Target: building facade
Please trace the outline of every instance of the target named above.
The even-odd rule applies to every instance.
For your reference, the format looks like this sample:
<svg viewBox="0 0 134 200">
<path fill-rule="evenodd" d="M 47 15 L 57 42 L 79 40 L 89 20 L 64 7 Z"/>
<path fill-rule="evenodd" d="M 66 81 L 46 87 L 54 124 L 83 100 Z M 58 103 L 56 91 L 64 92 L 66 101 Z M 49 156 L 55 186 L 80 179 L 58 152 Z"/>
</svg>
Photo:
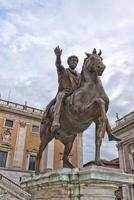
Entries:
<svg viewBox="0 0 134 200">
<path fill-rule="evenodd" d="M 18 182 L 23 178 L 27 176 L 31 176 L 34 171 L 35 167 L 35 162 L 40 140 L 39 134 L 40 130 L 40 123 L 43 112 L 43 110 L 38 109 L 24 105 L 18 104 L 4 100 L 0 100 L 0 169 L 1 173 L 14 181 Z M 62 158 L 64 146 L 57 140 L 52 140 L 48 145 L 43 154 L 40 167 L 41 171 L 44 171 L 54 169 L 58 169 L 62 168 Z M 82 166 L 82 139 L 81 134 L 76 138 L 74 143 L 72 151 L 69 158 L 72 163 L 76 168 Z"/>
<path fill-rule="evenodd" d="M 121 138 L 121 140 L 117 145 L 119 157 L 120 169 L 124 172 L 132 174 L 134 174 L 134 112 L 132 112 L 128 114 L 121 118 L 116 121 L 116 126 L 113 130 L 113 133 L 120 138 Z M 127 187 L 127 186 L 124 185 L 122 189 L 123 193 L 123 199 L 128 200 L 133 200 L 134 198 L 134 187 L 132 186 Z"/>
</svg>

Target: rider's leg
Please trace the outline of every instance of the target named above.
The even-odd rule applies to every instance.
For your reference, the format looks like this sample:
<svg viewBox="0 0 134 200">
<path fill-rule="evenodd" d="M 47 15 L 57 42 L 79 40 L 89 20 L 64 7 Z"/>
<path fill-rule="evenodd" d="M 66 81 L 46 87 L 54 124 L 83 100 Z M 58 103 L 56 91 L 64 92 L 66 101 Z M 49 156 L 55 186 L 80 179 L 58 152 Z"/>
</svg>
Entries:
<svg viewBox="0 0 134 200">
<path fill-rule="evenodd" d="M 61 111 L 63 101 L 66 95 L 67 94 L 63 91 L 61 92 L 60 92 L 57 94 L 55 106 L 54 113 L 54 117 L 53 122 L 51 127 L 51 131 L 53 132 L 60 128 L 60 123 L 59 122 Z"/>
</svg>

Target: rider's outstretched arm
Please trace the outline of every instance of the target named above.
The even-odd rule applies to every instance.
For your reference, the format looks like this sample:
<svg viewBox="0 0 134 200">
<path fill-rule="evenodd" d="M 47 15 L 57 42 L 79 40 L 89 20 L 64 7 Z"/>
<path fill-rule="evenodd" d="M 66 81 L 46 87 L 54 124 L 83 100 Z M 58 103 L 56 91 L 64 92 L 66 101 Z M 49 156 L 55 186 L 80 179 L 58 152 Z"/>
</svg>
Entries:
<svg viewBox="0 0 134 200">
<path fill-rule="evenodd" d="M 54 51 L 56 56 L 56 60 L 55 64 L 57 68 L 58 71 L 60 71 L 64 69 L 63 64 L 62 66 L 61 59 L 62 49 L 59 48 L 59 46 L 57 46 Z"/>
</svg>

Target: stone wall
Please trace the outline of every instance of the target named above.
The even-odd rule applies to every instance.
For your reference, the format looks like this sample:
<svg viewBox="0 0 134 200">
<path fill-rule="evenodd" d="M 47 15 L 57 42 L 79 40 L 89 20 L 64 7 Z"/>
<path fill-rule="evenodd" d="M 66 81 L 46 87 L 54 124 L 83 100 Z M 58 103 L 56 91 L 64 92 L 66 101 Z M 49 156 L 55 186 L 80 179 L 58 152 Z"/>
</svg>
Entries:
<svg viewBox="0 0 134 200">
<path fill-rule="evenodd" d="M 60 199 L 69 200 L 115 200 L 115 192 L 119 187 L 120 186 L 124 184 L 129 185 L 127 184 L 131 185 L 134 183 L 134 179 L 132 175 L 127 174 L 123 173 L 116 169 L 102 167 L 98 167 L 94 165 L 92 165 L 92 166 L 84 168 L 78 169 L 77 168 L 72 170 L 70 169 L 64 169 L 51 172 L 45 174 L 41 174 L 25 181 L 21 184 L 22 187 L 26 189 L 26 191 L 30 193 L 32 197 L 32 200 L 62 200 Z"/>
</svg>

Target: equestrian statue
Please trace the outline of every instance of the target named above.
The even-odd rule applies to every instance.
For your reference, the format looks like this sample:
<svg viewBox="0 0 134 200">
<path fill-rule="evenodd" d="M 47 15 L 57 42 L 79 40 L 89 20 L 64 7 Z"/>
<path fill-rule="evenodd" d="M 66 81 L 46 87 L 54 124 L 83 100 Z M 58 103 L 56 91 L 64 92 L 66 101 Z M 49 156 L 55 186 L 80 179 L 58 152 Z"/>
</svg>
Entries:
<svg viewBox="0 0 134 200">
<path fill-rule="evenodd" d="M 101 49 L 98 54 L 95 48 L 91 53 L 86 53 L 86 57 L 84 60 L 81 72 L 80 74 L 75 70 L 78 63 L 78 58 L 74 55 L 69 57 L 67 61 L 69 68 L 64 68 L 61 61 L 62 50 L 57 46 L 54 51 L 56 56 L 56 65 L 58 77 L 59 88 L 56 96 L 48 105 L 42 116 L 40 132 L 40 144 L 36 160 L 36 165 L 35 172 L 39 173 L 39 169 L 42 153 L 50 141 L 54 138 L 60 140 L 64 144 L 63 163 L 63 167 L 66 168 L 66 167 L 73 168 L 74 166 L 69 162 L 68 157 L 71 151 L 73 143 L 77 135 L 78 134 L 85 131 L 94 121 L 95 125 L 95 161 L 94 161 L 96 165 L 104 165 L 100 158 L 100 150 L 103 137 L 104 139 L 105 132 L 107 132 L 109 141 L 120 141 L 120 139 L 113 135 L 106 113 L 107 113 L 109 105 L 109 99 L 102 85 L 100 77 L 103 73 L 106 67 L 103 63 L 101 55 L 102 54 Z"/>
</svg>

